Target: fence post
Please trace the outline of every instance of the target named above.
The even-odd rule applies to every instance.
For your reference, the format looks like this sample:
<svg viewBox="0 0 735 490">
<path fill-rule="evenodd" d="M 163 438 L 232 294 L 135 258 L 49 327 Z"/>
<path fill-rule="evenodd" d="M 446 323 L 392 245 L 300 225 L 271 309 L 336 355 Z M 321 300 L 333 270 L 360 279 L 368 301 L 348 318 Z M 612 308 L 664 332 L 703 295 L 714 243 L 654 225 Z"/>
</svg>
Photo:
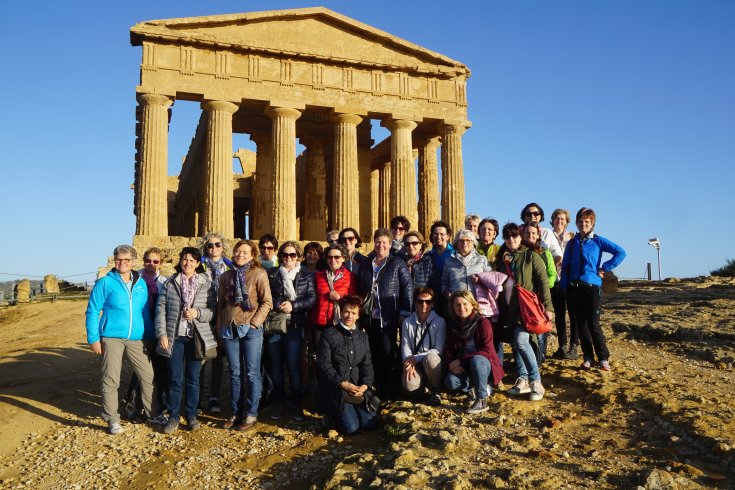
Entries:
<svg viewBox="0 0 735 490">
<path fill-rule="evenodd" d="M 648 262 L 646 265 L 646 274 L 647 280 L 651 281 L 652 279 L 652 263 Z"/>
</svg>

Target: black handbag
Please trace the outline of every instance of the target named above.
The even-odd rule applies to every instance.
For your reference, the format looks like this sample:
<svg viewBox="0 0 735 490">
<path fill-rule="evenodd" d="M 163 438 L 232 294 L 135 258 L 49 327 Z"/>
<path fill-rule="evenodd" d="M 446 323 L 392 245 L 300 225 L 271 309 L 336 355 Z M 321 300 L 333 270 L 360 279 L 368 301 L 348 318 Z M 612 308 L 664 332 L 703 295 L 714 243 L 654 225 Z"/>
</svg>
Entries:
<svg viewBox="0 0 735 490">
<path fill-rule="evenodd" d="M 194 337 L 195 355 L 196 359 L 200 360 L 211 359 L 216 358 L 218 354 L 216 345 L 208 349 L 206 348 L 206 344 L 195 326 L 194 331 Z"/>
<path fill-rule="evenodd" d="M 364 405 L 367 412 L 375 414 L 379 412 L 381 403 L 381 401 L 377 395 L 370 389 L 367 389 L 364 394 Z"/>
<path fill-rule="evenodd" d="M 270 310 L 263 325 L 264 333 L 269 335 L 278 334 L 286 334 L 287 330 L 287 314 L 280 311 Z"/>
</svg>

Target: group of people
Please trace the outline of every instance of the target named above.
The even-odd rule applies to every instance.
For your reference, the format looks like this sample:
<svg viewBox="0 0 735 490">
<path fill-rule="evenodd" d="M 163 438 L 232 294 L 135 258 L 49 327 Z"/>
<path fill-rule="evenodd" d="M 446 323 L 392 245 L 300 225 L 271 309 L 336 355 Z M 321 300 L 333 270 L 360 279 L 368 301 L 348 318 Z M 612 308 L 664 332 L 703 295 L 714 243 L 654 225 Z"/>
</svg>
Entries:
<svg viewBox="0 0 735 490">
<path fill-rule="evenodd" d="M 441 404 L 440 390 L 458 390 L 468 393 L 467 414 L 487 412 L 487 399 L 506 376 L 503 363 L 507 343 L 512 353 L 517 380 L 505 393 L 540 401 L 545 393 L 539 369 L 546 360 L 547 334 L 532 334 L 523 323 L 518 289 L 535 292 L 549 322 L 554 320 L 559 344 L 553 358 L 577 359 L 580 343 L 584 369 L 610 370 L 609 354 L 600 324 L 602 275 L 619 265 L 626 255 L 621 247 L 595 233 L 595 211 L 582 207 L 576 214 L 577 233 L 566 231 L 571 217 L 565 209 L 554 210 L 551 229 L 543 227 L 544 210 L 532 202 L 521 210 L 521 223 L 507 223 L 501 228 L 495 219 L 468 215 L 464 228 L 455 233 L 446 221 L 433 222 L 428 243 L 403 215 L 392 218 L 389 229 L 381 228 L 373 232 L 371 252 L 363 256 L 360 234 L 352 227 L 328 232 L 326 249 L 318 242 L 300 243 L 266 234 L 257 242 L 239 239 L 230 250 L 221 233 L 207 233 L 200 248 L 186 247 L 180 251 L 175 274 L 167 278 L 159 273 L 163 253 L 154 247 L 144 252 L 144 268 L 135 271 L 136 249 L 124 244 L 114 249 L 114 268 L 94 285 L 86 315 L 87 338 L 94 353 L 102 355 L 102 415 L 112 435 L 123 431 L 117 406 L 122 358 L 127 357 L 135 373 L 133 384 L 146 418 L 168 435 L 178 430 L 182 414 L 189 430 L 198 429 L 201 386 L 209 384 L 208 411 L 220 414 L 219 397 L 226 357 L 230 377 L 230 409 L 223 428 L 245 431 L 256 425 L 261 399 L 269 399 L 271 419 L 280 419 L 287 409 L 296 421 L 305 418 L 303 401 L 311 378 L 315 376 L 317 409 L 344 434 L 377 427 L 380 399 L 407 398 L 434 405 Z M 203 367 L 211 366 L 208 383 Z M 602 253 L 612 256 L 602 263 Z"/>
</svg>

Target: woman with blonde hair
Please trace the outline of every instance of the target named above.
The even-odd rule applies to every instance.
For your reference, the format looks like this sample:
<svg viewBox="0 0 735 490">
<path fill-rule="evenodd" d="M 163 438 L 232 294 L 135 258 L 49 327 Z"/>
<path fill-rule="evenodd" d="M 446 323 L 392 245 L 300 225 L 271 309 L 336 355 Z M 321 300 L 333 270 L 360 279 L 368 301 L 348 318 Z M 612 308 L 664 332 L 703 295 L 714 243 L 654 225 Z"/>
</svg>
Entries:
<svg viewBox="0 0 735 490">
<path fill-rule="evenodd" d="M 225 272 L 220 279 L 217 306 L 218 319 L 217 324 L 218 337 L 222 340 L 229 365 L 231 385 L 231 417 L 226 420 L 224 427 L 245 431 L 251 429 L 257 421 L 258 410 L 262 390 L 261 359 L 263 344 L 263 326 L 268 312 L 273 306 L 268 278 L 257 257 L 257 245 L 251 241 L 239 240 L 233 248 L 233 268 Z M 245 394 L 245 381 L 247 377 L 247 394 Z"/>
<path fill-rule="evenodd" d="M 450 304 L 454 315 L 447 326 L 447 337 L 444 349 L 444 361 L 449 368 L 444 383 L 448 389 L 470 392 L 470 402 L 465 413 L 476 414 L 488 411 L 487 397 L 492 394 L 488 384 L 491 375 L 493 385 L 500 384 L 505 373 L 495 350 L 493 338 L 493 331 L 489 320 L 481 315 L 478 303 L 468 290 L 461 290 L 452 294 Z"/>
</svg>

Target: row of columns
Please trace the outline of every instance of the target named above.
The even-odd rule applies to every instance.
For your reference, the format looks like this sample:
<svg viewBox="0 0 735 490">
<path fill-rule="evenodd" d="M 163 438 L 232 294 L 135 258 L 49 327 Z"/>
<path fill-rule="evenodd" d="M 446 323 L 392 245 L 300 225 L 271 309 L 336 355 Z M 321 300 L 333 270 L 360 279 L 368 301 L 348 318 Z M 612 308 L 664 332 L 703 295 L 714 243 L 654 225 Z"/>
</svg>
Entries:
<svg viewBox="0 0 735 490">
<path fill-rule="evenodd" d="M 418 123 L 407 119 L 389 119 L 382 124 L 391 131 L 391 162 L 370 174 L 371 203 L 373 211 L 372 228 L 386 224 L 392 215 L 404 215 L 423 231 L 439 213 L 436 149 L 440 138 L 427 139 L 419 148 L 419 193 L 417 202 L 412 133 Z M 297 238 L 296 205 L 296 121 L 302 113 L 298 109 L 272 106 L 265 111 L 272 121 L 272 133 L 250 135 L 257 147 L 256 179 L 252 198 L 256 237 L 268 231 L 283 239 Z M 167 190 L 168 109 L 174 100 L 161 94 L 142 94 L 137 98 L 142 107 L 140 160 L 138 188 L 139 192 L 136 235 L 168 236 Z M 239 109 L 236 104 L 225 101 L 206 101 L 201 104 L 208 116 L 206 146 L 205 201 L 202 217 L 204 230 L 217 230 L 234 237 L 232 159 L 232 116 Z M 339 229 L 349 226 L 360 228 L 360 189 L 357 127 L 363 119 L 357 114 L 338 113 L 333 115 L 334 137 L 333 227 Z M 441 161 L 442 171 L 441 208 L 442 216 L 455 230 L 462 225 L 464 217 L 464 191 L 461 138 L 465 128 L 459 125 L 444 124 L 441 133 Z M 306 236 L 322 236 L 325 230 L 326 172 L 324 141 L 304 139 L 302 143 L 307 147 L 307 185 L 304 230 Z"/>
</svg>

